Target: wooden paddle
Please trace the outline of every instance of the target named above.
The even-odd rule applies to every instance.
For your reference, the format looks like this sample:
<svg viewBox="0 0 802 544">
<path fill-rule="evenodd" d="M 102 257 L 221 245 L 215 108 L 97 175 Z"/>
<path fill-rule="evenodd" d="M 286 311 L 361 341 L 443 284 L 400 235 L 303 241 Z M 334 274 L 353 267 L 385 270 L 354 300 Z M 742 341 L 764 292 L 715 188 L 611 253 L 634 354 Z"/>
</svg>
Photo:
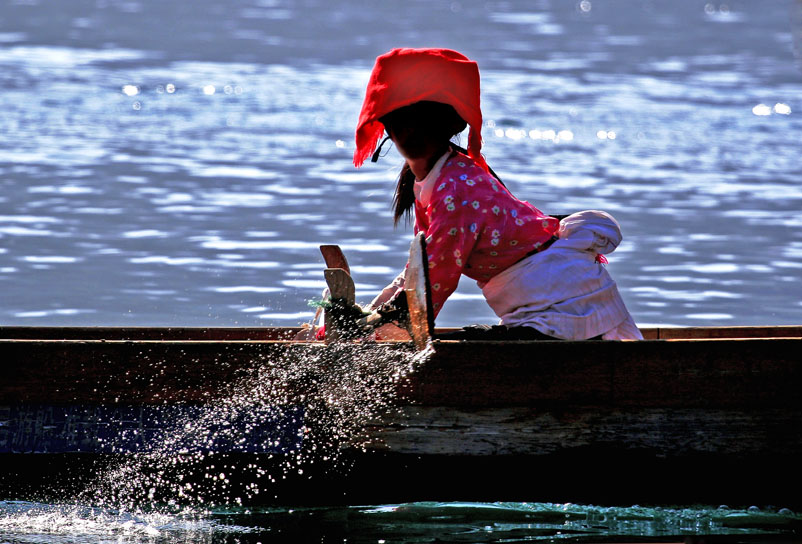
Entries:
<svg viewBox="0 0 802 544">
<path fill-rule="evenodd" d="M 430 286 L 428 274 L 428 262 L 425 235 L 420 232 L 413 240 L 410 246 L 409 261 L 405 281 L 404 289 L 407 299 L 410 317 L 409 322 L 409 332 L 417 349 L 424 349 L 433 337 L 434 329 L 434 315 L 431 298 Z"/>
<path fill-rule="evenodd" d="M 355 301 L 355 288 L 353 280 L 350 275 L 350 268 L 346 257 L 339 245 L 321 245 L 320 250 L 327 267 L 324 272 L 331 300 L 341 304 L 353 305 Z M 340 339 L 342 335 L 337 329 L 339 316 L 337 308 L 333 307 L 324 313 L 325 335 L 325 342 L 329 343 Z"/>
<path fill-rule="evenodd" d="M 425 237 L 423 233 L 419 233 L 413 240 L 410 246 L 409 261 L 404 289 L 410 314 L 408 330 L 417 349 L 424 349 L 433 337 L 434 321 L 428 275 L 428 262 Z M 329 289 L 331 300 L 347 305 L 353 305 L 355 301 L 355 288 L 346 257 L 338 245 L 321 245 L 320 249 L 327 266 L 324 275 Z M 341 310 L 334 307 L 324 314 L 326 335 L 324 342 L 328 343 L 341 339 L 344 331 L 338 331 Z"/>
</svg>

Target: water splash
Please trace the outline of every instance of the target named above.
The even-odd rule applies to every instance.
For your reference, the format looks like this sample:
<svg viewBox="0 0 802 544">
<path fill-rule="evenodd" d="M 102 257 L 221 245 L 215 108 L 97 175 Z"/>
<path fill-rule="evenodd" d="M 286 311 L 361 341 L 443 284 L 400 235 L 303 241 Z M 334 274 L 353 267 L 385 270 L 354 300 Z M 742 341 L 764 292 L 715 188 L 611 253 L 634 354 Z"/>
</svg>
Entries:
<svg viewBox="0 0 802 544">
<path fill-rule="evenodd" d="M 348 471 L 342 452 L 367 447 L 366 424 L 393 408 L 397 386 L 427 356 L 427 352 L 417 353 L 405 344 L 394 345 L 360 344 L 309 345 L 307 350 L 294 350 L 279 359 L 271 358 L 251 366 L 224 394 L 200 407 L 187 406 L 177 415 L 174 407 L 165 407 L 164 418 L 174 418 L 154 436 L 138 437 L 138 429 L 124 430 L 105 447 L 111 451 L 125 451 L 128 445 L 141 439 L 142 451 L 134 454 L 123 453 L 107 466 L 99 467 L 97 479 L 79 497 L 80 503 L 131 511 L 152 510 L 156 504 L 166 505 L 168 509 L 205 508 L 223 504 L 238 505 L 250 503 L 260 494 L 271 493 L 275 484 L 291 475 L 302 475 L 309 466 L 321 463 L 332 470 Z"/>
<path fill-rule="evenodd" d="M 71 505 L 48 504 L 20 501 L 0 501 L 0 539 L 16 543 L 76 544 L 80 543 L 113 542 L 119 544 L 138 542 L 193 542 L 197 543 L 219 541 L 222 537 L 252 533 L 256 528 L 231 524 L 223 524 L 214 519 L 183 515 L 172 515 L 154 512 L 136 514 L 108 509 Z"/>
<path fill-rule="evenodd" d="M 802 522 L 802 516 L 787 509 L 765 508 L 731 509 L 726 506 L 652 507 L 643 506 L 613 507 L 564 503 L 450 503 L 424 502 L 386 505 L 301 508 L 217 508 L 202 516 L 170 515 L 154 513 L 131 514 L 94 508 L 0 501 L 0 539 L 9 539 L 13 542 L 61 543 L 140 542 L 163 543 L 204 542 L 355 542 L 359 543 L 394 542 L 586 542 L 636 541 L 665 542 L 690 541 L 710 537 L 717 542 L 787 543 L 796 541 Z"/>
</svg>

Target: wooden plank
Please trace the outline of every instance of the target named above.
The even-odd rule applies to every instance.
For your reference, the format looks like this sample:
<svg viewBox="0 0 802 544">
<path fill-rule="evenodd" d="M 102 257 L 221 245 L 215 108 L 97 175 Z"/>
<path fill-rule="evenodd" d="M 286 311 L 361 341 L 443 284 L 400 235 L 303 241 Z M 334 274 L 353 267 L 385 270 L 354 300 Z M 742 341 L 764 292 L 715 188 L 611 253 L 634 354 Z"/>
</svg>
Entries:
<svg viewBox="0 0 802 544">
<path fill-rule="evenodd" d="M 332 300 L 341 300 L 348 304 L 355 304 L 355 286 L 352 278 L 345 269 L 335 268 L 327 268 L 324 272 L 325 279 L 330 291 Z"/>
<path fill-rule="evenodd" d="M 215 341 L 262 340 L 267 341 L 292 339 L 301 329 L 300 327 L 133 327 L 107 327 L 103 326 L 85 327 L 47 327 L 25 326 L 2 326 L 0 330 L 0 339 L 63 340 L 128 340 L 132 341 L 181 340 L 202 340 Z"/>
<path fill-rule="evenodd" d="M 404 402 L 425 406 L 483 407 L 494 406 L 531 406 L 558 410 L 574 404 L 619 407 L 799 407 L 802 402 L 802 361 L 802 339 L 781 339 L 730 339 L 621 342 L 590 341 L 472 342 L 433 340 L 435 353 L 399 386 Z M 52 340 L 0 340 L 0 403 L 21 401 L 78 402 L 154 399 L 178 401 L 201 398 L 235 379 L 236 370 L 265 362 L 290 365 L 295 357 L 309 357 L 309 349 L 325 349 L 319 344 L 284 341 L 190 341 Z M 374 350 L 378 359 L 404 347 L 404 343 L 388 342 L 360 348 Z"/>
<path fill-rule="evenodd" d="M 302 329 L 298 327 L 125 327 L 103 326 L 76 327 L 0 326 L 0 339 L 58 339 L 93 340 L 97 339 L 118 340 L 212 340 L 216 341 L 233 340 L 289 340 Z M 754 326 L 714 327 L 641 328 L 642 332 L 646 340 L 709 339 L 764 338 L 802 338 L 802 326 Z M 435 337 L 442 333 L 459 330 L 455 328 L 437 328 L 434 332 Z"/>
<path fill-rule="evenodd" d="M 434 313 L 432 308 L 431 295 L 429 288 L 428 265 L 425 237 L 423 233 L 419 233 L 413 240 L 410 246 L 409 261 L 405 282 L 404 290 L 407 296 L 410 318 L 409 332 L 417 349 L 424 349 L 433 337 L 434 325 Z"/>
<path fill-rule="evenodd" d="M 222 342 L 200 341 L 138 341 L 70 340 L 64 341 L 0 340 L 0 405 L 12 405 L 22 403 L 83 404 L 126 404 L 203 403 L 231 395 L 243 373 L 268 362 L 281 362 L 291 366 L 295 360 L 306 360 L 326 347 L 319 343 L 300 343 L 281 341 L 230 341 Z M 288 392 L 287 401 L 291 402 L 292 395 L 300 392 Z"/>
<path fill-rule="evenodd" d="M 802 362 L 798 356 L 802 351 L 802 339 L 693 340 L 618 342 L 595 341 L 575 342 L 547 341 L 525 342 L 467 342 L 434 340 L 435 355 L 409 377 L 403 391 L 409 402 L 425 406 L 534 406 L 553 409 L 579 404 L 601 406 L 682 407 L 783 406 L 797 408 L 802 405 Z"/>
<path fill-rule="evenodd" d="M 742 338 L 802 338 L 802 327 L 798 326 L 741 326 L 719 327 L 711 326 L 709 327 L 666 327 L 654 329 L 657 339 L 689 339 Z"/>
</svg>

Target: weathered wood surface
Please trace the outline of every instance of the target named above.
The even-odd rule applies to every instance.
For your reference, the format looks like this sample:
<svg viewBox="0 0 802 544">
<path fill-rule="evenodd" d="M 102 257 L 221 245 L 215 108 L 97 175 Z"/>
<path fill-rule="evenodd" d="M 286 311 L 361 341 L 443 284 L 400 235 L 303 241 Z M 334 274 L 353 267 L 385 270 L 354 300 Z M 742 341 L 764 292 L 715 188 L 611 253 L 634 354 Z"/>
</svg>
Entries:
<svg viewBox="0 0 802 544">
<path fill-rule="evenodd" d="M 367 451 L 353 450 L 353 469 L 339 477 L 322 470 L 311 480 L 293 478 L 276 500 L 390 502 L 404 500 L 609 500 L 613 491 L 624 501 L 731 503 L 740 500 L 789 505 L 802 481 L 791 468 L 802 455 L 802 348 L 801 327 L 749 328 L 654 329 L 654 337 L 670 338 L 637 342 L 483 342 L 433 341 L 434 354 L 399 387 L 400 404 L 368 428 L 372 442 Z M 285 330 L 0 328 L 0 406 L 42 404 L 110 406 L 211 402 L 226 395 L 228 387 L 253 366 L 289 364 L 294 358 L 308 358 L 327 348 L 323 343 L 271 340 L 285 335 Z M 1 458 L 0 489 L 15 489 L 40 473 L 57 478 L 68 458 L 47 456 L 54 469 L 41 469 L 42 457 L 9 454 Z M 389 342 L 369 346 L 378 353 L 403 348 L 405 344 Z M 683 331 L 690 339 L 677 338 Z"/>
<path fill-rule="evenodd" d="M 0 340 L 0 405 L 19 403 L 127 403 L 159 404 L 170 402 L 205 402 L 225 396 L 246 370 L 260 364 L 290 364 L 290 358 L 311 357 L 325 346 L 321 343 L 300 343 L 285 341 L 263 341 L 257 342 L 241 340 L 209 341 L 157 340 L 153 341 L 101 340 Z"/>
<path fill-rule="evenodd" d="M 413 404 L 429 406 L 568 406 L 572 405 L 664 407 L 755 406 L 799 407 L 802 402 L 802 338 L 765 339 L 687 340 L 620 342 L 595 341 L 577 342 L 545 341 L 523 342 L 480 342 L 434 341 L 435 355 L 412 375 L 403 392 Z"/>
<path fill-rule="evenodd" d="M 603 406 L 799 406 L 802 337 L 752 339 L 681 340 L 626 342 L 589 341 L 585 342 L 478 342 L 434 341 L 434 356 L 414 373 L 400 390 L 412 404 L 434 406 L 538 406 L 581 403 Z M 0 403 L 39 399 L 62 402 L 127 400 L 132 402 L 197 401 L 217 392 L 243 369 L 268 360 L 280 365 L 287 357 L 307 357 L 324 347 L 321 343 L 259 340 L 108 340 L 104 338 L 129 336 L 121 330 L 115 335 L 101 333 L 98 340 L 0 339 Z M 391 350 L 403 343 L 377 343 L 369 349 Z M 51 333 L 56 338 L 74 335 L 63 329 Z"/>
<path fill-rule="evenodd" d="M 777 455 L 802 455 L 802 339 L 707 340 L 569 343 L 557 342 L 434 342 L 435 356 L 411 375 L 401 392 L 410 404 L 386 416 L 381 424 L 371 428 L 378 443 L 392 451 L 422 454 L 485 455 L 542 455 L 567 449 L 639 450 L 666 457 L 715 452 L 732 456 L 754 456 L 769 451 Z"/>
<path fill-rule="evenodd" d="M 326 264 L 327 268 L 338 269 L 343 269 L 346 273 L 350 275 L 350 267 L 346 257 L 339 245 L 321 245 L 320 250 Z"/>
<path fill-rule="evenodd" d="M 680 339 L 717 339 L 740 338 L 802 338 L 802 326 L 793 325 L 785 326 L 740 326 L 720 327 L 716 326 L 698 327 L 674 327 L 642 328 L 641 330 L 645 339 L 661 339 L 665 340 Z"/>
<path fill-rule="evenodd" d="M 612 409 L 604 407 L 578 406 L 561 410 L 541 410 L 522 407 L 475 409 L 466 408 L 405 406 L 399 411 L 391 411 L 370 427 L 371 449 L 411 455 L 524 456 L 536 457 L 576 450 L 613 452 L 639 451 L 663 458 L 712 454 L 743 458 L 764 455 L 769 444 L 773 455 L 790 457 L 802 453 L 801 409 L 772 408 L 759 410 L 695 408 L 666 408 Z"/>
<path fill-rule="evenodd" d="M 97 326 L 77 327 L 0 326 L 0 340 L 28 339 L 39 340 L 145 340 L 149 341 L 166 340 L 212 341 L 241 340 L 267 341 L 272 340 L 291 340 L 302 327 L 264 327 L 260 328 L 232 327 L 118 327 Z M 802 338 L 802 326 L 791 325 L 785 326 L 690 327 L 640 328 L 646 340 L 724 339 L 745 338 Z M 435 334 L 457 330 L 453 328 L 436 328 Z"/>
<path fill-rule="evenodd" d="M 36 341 L 57 340 L 100 340 L 159 341 L 210 341 L 217 342 L 251 340 L 259 341 L 292 340 L 302 327 L 263 327 L 259 328 L 231 327 L 117 327 L 97 326 L 75 327 L 0 326 L 0 340 L 32 340 Z"/>
<path fill-rule="evenodd" d="M 424 234 L 420 233 L 413 240 L 410 247 L 409 258 L 404 289 L 407 299 L 410 317 L 409 331 L 415 345 L 419 349 L 424 349 L 433 336 L 434 328 L 434 318 L 430 293 L 427 287 L 429 283 L 428 276 L 428 260 Z"/>
</svg>

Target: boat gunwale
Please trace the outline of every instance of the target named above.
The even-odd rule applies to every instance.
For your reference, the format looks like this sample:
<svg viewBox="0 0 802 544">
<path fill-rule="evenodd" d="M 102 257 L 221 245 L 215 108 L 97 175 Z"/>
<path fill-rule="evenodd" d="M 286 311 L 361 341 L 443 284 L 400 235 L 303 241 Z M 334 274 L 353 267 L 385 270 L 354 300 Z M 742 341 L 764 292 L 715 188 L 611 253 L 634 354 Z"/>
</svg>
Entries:
<svg viewBox="0 0 802 544">
<path fill-rule="evenodd" d="M 0 342 L 19 341 L 153 342 L 264 343 L 314 345 L 322 342 L 306 340 L 295 340 L 294 336 L 303 329 L 299 327 L 118 327 L 94 326 L 90 327 L 60 326 L 39 327 L 35 326 L 0 326 Z M 780 325 L 775 326 L 645 327 L 641 329 L 646 341 L 765 339 L 802 338 L 802 325 Z M 573 342 L 575 341 L 551 340 L 514 341 L 510 340 L 491 341 L 483 340 L 472 340 L 467 342 L 535 343 L 550 342 Z M 451 328 L 440 328 L 435 331 L 434 342 L 464 342 L 464 340 L 450 340 L 438 338 L 438 335 L 459 329 Z M 378 340 L 379 344 L 390 344 L 407 343 L 411 340 Z M 595 340 L 584 340 L 579 342 L 595 342 Z"/>
</svg>

